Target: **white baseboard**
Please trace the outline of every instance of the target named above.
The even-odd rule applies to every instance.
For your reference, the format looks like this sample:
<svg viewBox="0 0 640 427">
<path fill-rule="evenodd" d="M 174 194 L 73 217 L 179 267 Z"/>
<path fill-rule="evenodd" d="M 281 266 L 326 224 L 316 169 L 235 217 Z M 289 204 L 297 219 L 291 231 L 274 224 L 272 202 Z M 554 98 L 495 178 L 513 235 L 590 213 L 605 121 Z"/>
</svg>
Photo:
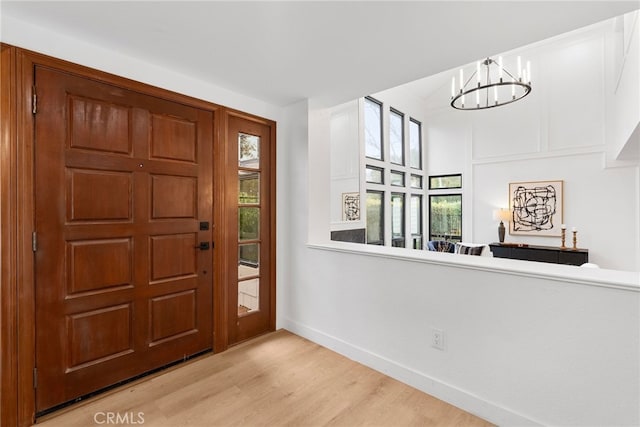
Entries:
<svg viewBox="0 0 640 427">
<path fill-rule="evenodd" d="M 354 345 L 318 330 L 299 323 L 286 317 L 281 324 L 283 328 L 373 369 L 464 410 L 499 426 L 540 426 L 544 424 L 489 401 L 481 397 L 435 379 L 413 369 Z"/>
</svg>

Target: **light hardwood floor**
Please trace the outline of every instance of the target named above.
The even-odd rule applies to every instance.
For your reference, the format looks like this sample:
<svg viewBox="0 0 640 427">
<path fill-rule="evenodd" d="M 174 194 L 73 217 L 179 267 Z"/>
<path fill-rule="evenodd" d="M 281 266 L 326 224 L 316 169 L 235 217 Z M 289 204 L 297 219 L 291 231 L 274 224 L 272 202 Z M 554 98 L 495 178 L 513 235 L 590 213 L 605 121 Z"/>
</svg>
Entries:
<svg viewBox="0 0 640 427">
<path fill-rule="evenodd" d="M 129 425 L 160 426 L 435 426 L 491 426 L 487 422 L 382 374 L 289 332 L 281 330 L 245 343 L 220 354 L 207 356 L 86 401 L 38 420 L 37 425 L 42 427 L 109 425 L 108 416 L 113 421 L 129 421 Z"/>
</svg>

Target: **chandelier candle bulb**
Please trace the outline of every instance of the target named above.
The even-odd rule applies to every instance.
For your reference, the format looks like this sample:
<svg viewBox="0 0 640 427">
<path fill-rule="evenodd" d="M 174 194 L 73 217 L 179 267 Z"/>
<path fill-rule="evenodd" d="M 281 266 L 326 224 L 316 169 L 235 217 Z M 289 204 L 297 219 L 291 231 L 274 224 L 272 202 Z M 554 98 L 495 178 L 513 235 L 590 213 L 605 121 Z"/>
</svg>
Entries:
<svg viewBox="0 0 640 427">
<path fill-rule="evenodd" d="M 452 78 L 451 91 L 451 96 L 452 98 L 455 97 L 455 77 Z"/>
<path fill-rule="evenodd" d="M 460 93 L 463 93 L 464 91 L 463 71 L 463 69 L 460 69 L 459 77 L 460 89 Z"/>
<path fill-rule="evenodd" d="M 494 102 L 497 106 L 498 100 L 498 95 L 497 86 L 494 86 Z"/>
<path fill-rule="evenodd" d="M 480 87 L 481 81 L 481 74 L 480 61 L 478 61 L 476 65 L 477 65 L 476 69 L 477 79 L 477 83 L 478 87 Z"/>
<path fill-rule="evenodd" d="M 527 61 L 527 73 L 528 83 L 531 84 L 531 66 L 530 61 Z"/>
<path fill-rule="evenodd" d="M 499 77 L 501 83 L 503 79 L 503 60 L 502 56 L 499 56 L 498 60 L 499 70 Z"/>
<path fill-rule="evenodd" d="M 518 55 L 517 60 L 518 80 L 521 81 L 522 81 L 522 72 L 521 57 L 519 56 Z"/>
</svg>

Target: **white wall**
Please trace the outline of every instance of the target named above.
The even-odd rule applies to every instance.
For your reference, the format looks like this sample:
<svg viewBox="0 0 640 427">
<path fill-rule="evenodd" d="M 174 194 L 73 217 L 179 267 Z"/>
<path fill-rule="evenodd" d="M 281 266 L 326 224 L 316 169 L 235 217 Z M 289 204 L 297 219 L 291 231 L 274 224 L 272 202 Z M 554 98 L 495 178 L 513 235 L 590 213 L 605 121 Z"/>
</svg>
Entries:
<svg viewBox="0 0 640 427">
<path fill-rule="evenodd" d="M 277 299 L 277 328 L 285 327 L 284 319 L 291 314 L 296 315 L 299 309 L 294 305 L 297 298 L 296 288 L 291 286 L 296 277 L 304 275 L 305 264 L 298 262 L 294 262 L 294 252 L 303 247 L 307 241 L 308 227 L 307 227 L 309 203 L 307 199 L 309 195 L 308 168 L 307 162 L 308 154 L 308 126 L 309 114 L 307 101 L 302 101 L 286 108 L 283 115 L 283 120 L 278 123 L 277 160 L 277 259 L 277 287 L 276 291 Z"/>
<path fill-rule="evenodd" d="M 609 90 L 612 95 L 608 100 L 607 133 L 607 138 L 610 142 L 608 154 L 611 159 L 621 159 L 630 155 L 624 151 L 635 151 L 633 156 L 637 161 L 640 156 L 640 134 L 637 130 L 640 126 L 640 72 L 640 12 L 636 11 L 615 19 L 612 32 L 607 36 L 608 58 L 607 67 Z"/>
<path fill-rule="evenodd" d="M 344 221 L 343 214 L 342 194 L 347 193 L 361 193 L 360 176 L 360 147 L 359 126 L 360 122 L 358 101 L 354 100 L 331 108 L 330 131 L 331 157 L 330 162 L 331 192 L 330 206 L 332 230 L 364 228 L 364 215 L 361 215 L 361 221 Z M 360 199 L 364 202 L 364 198 Z"/>
<path fill-rule="evenodd" d="M 588 153 L 582 155 L 480 164 L 474 165 L 474 184 L 471 190 L 473 194 L 480 193 L 483 197 L 474 197 L 473 227 L 475 240 L 480 242 L 495 241 L 497 237 L 497 224 L 492 218 L 492 210 L 501 205 L 508 206 L 507 179 L 512 182 L 564 179 L 564 221 L 569 229 L 577 227 L 578 247 L 589 248 L 590 261 L 604 268 L 633 271 L 639 271 L 636 235 L 638 225 L 636 168 L 617 168 L 603 169 L 602 153 Z M 560 246 L 560 238 L 517 236 L 507 235 L 505 241 Z M 567 246 L 571 245 L 571 233 L 567 233 Z"/>
</svg>

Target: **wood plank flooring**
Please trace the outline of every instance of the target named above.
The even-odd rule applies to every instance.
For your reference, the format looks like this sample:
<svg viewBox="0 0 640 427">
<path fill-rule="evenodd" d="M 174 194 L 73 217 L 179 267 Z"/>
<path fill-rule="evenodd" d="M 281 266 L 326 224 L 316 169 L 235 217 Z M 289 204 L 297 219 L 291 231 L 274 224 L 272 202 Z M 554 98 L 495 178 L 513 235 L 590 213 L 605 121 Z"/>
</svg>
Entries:
<svg viewBox="0 0 640 427">
<path fill-rule="evenodd" d="M 66 427 L 119 424 L 154 426 L 439 426 L 491 426 L 487 422 L 382 374 L 289 332 L 281 330 L 245 343 L 220 354 L 207 356 L 83 402 L 38 420 L 37 426 L 49 427 L 62 426 Z"/>
</svg>

